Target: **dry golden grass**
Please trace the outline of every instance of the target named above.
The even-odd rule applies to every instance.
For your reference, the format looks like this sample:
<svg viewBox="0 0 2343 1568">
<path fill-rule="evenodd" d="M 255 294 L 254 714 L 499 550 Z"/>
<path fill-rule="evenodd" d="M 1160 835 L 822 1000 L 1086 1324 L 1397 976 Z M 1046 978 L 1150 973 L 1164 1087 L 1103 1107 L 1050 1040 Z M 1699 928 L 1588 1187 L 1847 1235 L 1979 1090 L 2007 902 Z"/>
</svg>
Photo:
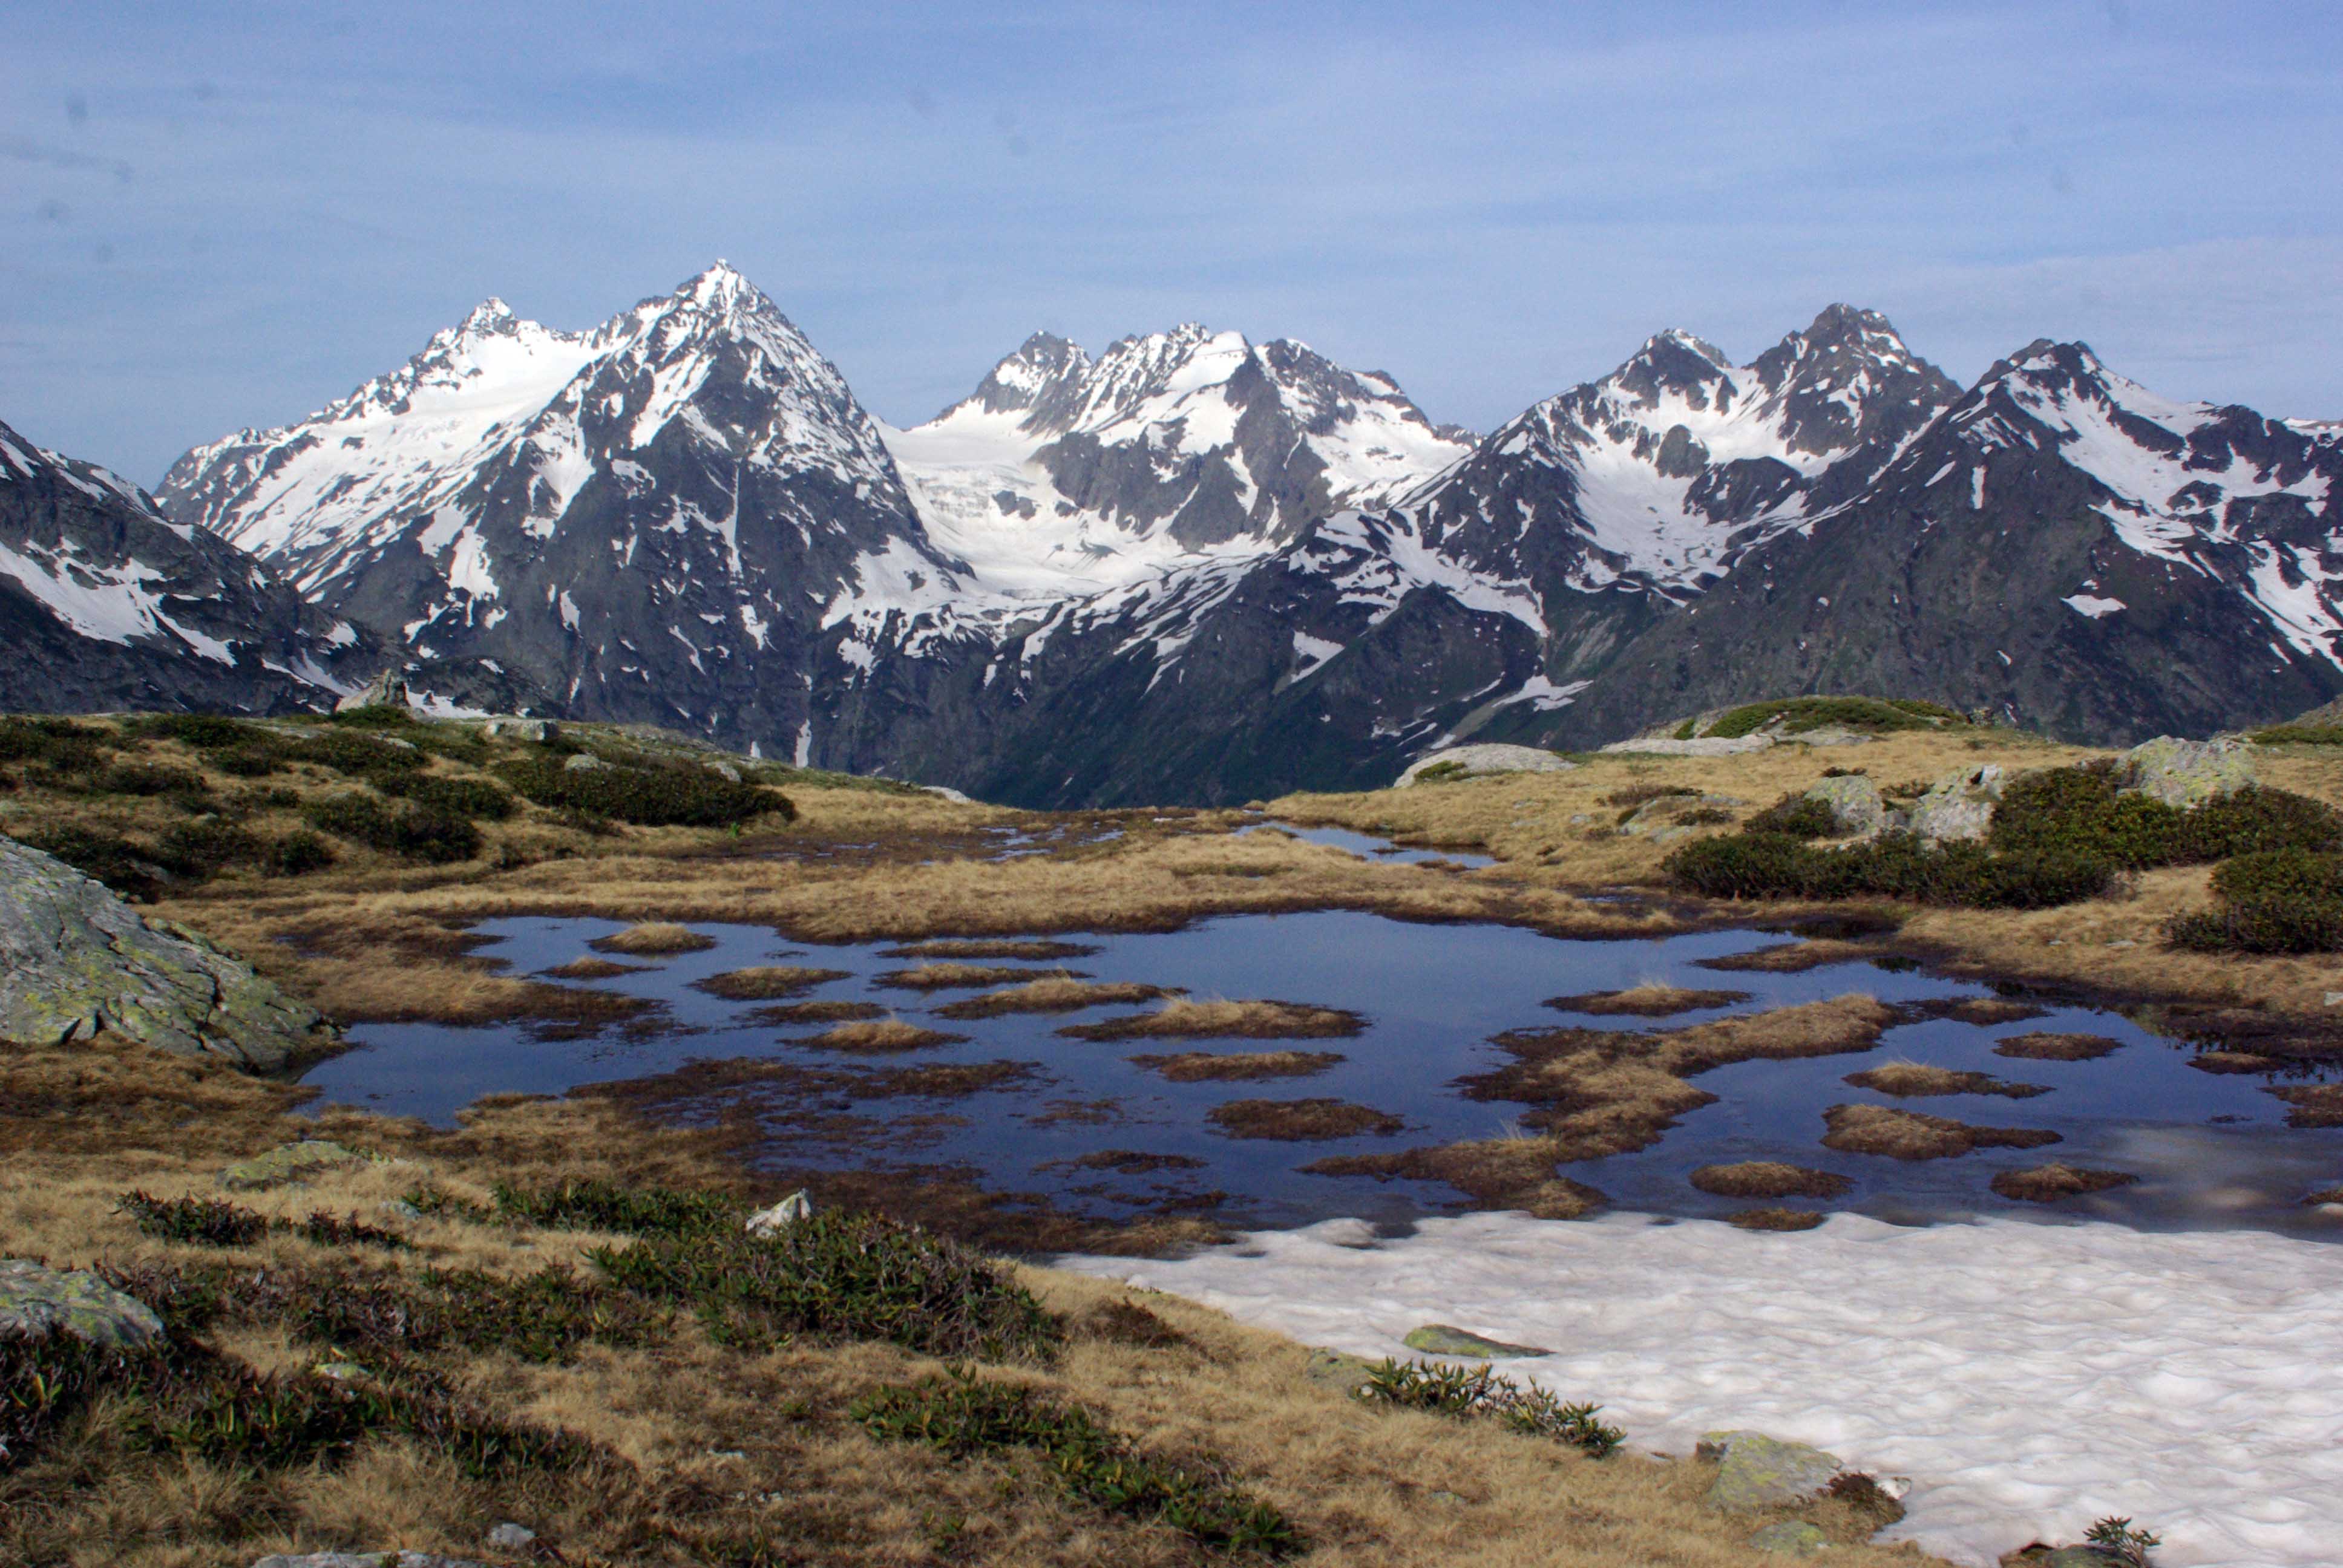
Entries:
<svg viewBox="0 0 2343 1568">
<path fill-rule="evenodd" d="M 962 1041 L 968 1037 L 926 1028 L 895 1019 L 839 1022 L 820 1033 L 793 1042 L 809 1048 L 868 1054 L 886 1054 L 929 1049 Z"/>
<path fill-rule="evenodd" d="M 1783 1162 L 1760 1161 L 1702 1166 L 1689 1174 L 1688 1182 L 1699 1191 L 1720 1196 L 1756 1199 L 1799 1197 L 1826 1199 L 1844 1195 L 1854 1184 L 1845 1176 Z"/>
<path fill-rule="evenodd" d="M 1326 1098 L 1292 1100 L 1241 1100 L 1223 1102 L 1207 1113 L 1206 1121 L 1227 1136 L 1243 1139 L 1312 1141 L 1373 1134 L 1389 1135 L 1403 1130 L 1403 1119 L 1371 1108 Z"/>
<path fill-rule="evenodd" d="M 2086 1033 L 2031 1032 L 2001 1039 L 1993 1047 L 1996 1054 L 2014 1059 L 2071 1061 L 2101 1058 L 2121 1049 L 2121 1042 L 2106 1036 Z"/>
<path fill-rule="evenodd" d="M 2046 1086 L 2004 1081 L 1981 1072 L 1957 1070 L 1906 1060 L 1898 1060 L 1845 1076 L 1845 1082 L 1900 1098 L 1917 1098 L 1979 1094 L 2023 1100 L 2050 1091 Z"/>
<path fill-rule="evenodd" d="M 1557 1164 L 1571 1154 L 1558 1140 L 1535 1135 L 1508 1136 L 1397 1151 L 1328 1157 L 1301 1167 L 1304 1173 L 1443 1182 L 1473 1199 L 1476 1207 L 1524 1212 L 1541 1219 L 1565 1220 L 1579 1219 L 1607 1201 L 1600 1191 L 1558 1174 Z"/>
<path fill-rule="evenodd" d="M 825 1000 L 785 1003 L 755 1010 L 750 1016 L 757 1022 L 782 1026 L 826 1023 L 878 1019 L 888 1016 L 889 1010 L 875 1002 L 838 1000 Z"/>
<path fill-rule="evenodd" d="M 1267 1052 L 1233 1053 L 1190 1052 L 1134 1056 L 1129 1059 L 1134 1064 L 1153 1071 L 1174 1082 L 1221 1081 L 1244 1081 L 1315 1075 L 1346 1060 L 1338 1052 L 1282 1050 Z"/>
<path fill-rule="evenodd" d="M 2140 1179 L 2133 1173 L 2078 1168 L 2056 1162 L 2026 1170 L 1998 1172 L 1992 1180 L 1989 1187 L 1996 1193 L 2011 1200 L 2044 1203 L 2131 1185 Z"/>
<path fill-rule="evenodd" d="M 1062 972 L 950 1003 L 935 1010 L 941 1016 L 955 1019 L 980 1019 L 1015 1013 L 1049 1013 L 1072 1011 L 1102 1005 L 1130 1005 L 1177 994 L 1171 989 L 1139 983 L 1086 981 Z"/>
<path fill-rule="evenodd" d="M 795 996 L 816 986 L 849 977 L 847 970 L 784 965 L 768 965 L 721 972 L 693 982 L 694 988 L 726 1000 L 776 1000 Z"/>
<path fill-rule="evenodd" d="M 1564 1011 L 1596 1016 L 1665 1017 L 1684 1012 L 1735 1005 L 1752 999 L 1749 991 L 1690 989 L 1649 981 L 1629 989 L 1548 998 L 1544 1005 Z"/>
<path fill-rule="evenodd" d="M 1044 980 L 1075 981 L 1081 978 L 1075 970 L 1038 971 L 1028 968 L 950 962 L 940 962 L 881 972 L 873 979 L 876 984 L 900 989 L 928 990 L 979 988 Z"/>
<path fill-rule="evenodd" d="M 1761 1207 L 1735 1211 L 1726 1217 L 1727 1222 L 1739 1228 L 1755 1231 L 1794 1232 L 1815 1229 L 1823 1222 L 1825 1216 L 1818 1211 L 1778 1207 Z"/>
<path fill-rule="evenodd" d="M 651 966 L 628 964 L 598 958 L 581 958 L 540 972 L 547 977 L 566 980 L 593 980 L 615 978 L 632 973 L 649 972 Z"/>
<path fill-rule="evenodd" d="M 1824 1114 L 1827 1131 L 1822 1144 L 1835 1150 L 1913 1161 L 1959 1157 L 1987 1147 L 2036 1148 L 2063 1141 L 2057 1133 L 2044 1130 L 1976 1126 L 1918 1112 L 1864 1104 L 1849 1104 L 1829 1107 Z"/>
<path fill-rule="evenodd" d="M 716 940 L 675 922 L 648 921 L 636 924 L 624 930 L 595 940 L 590 945 L 603 950 L 639 956 L 664 956 L 714 948 Z"/>
<path fill-rule="evenodd" d="M 341 1467 L 256 1473 L 141 1456 L 109 1440 L 109 1419 L 71 1428 L 55 1446 L 0 1479 L 0 1558 L 98 1568 L 242 1568 L 266 1552 L 393 1546 L 479 1557 L 488 1523 L 519 1518 L 578 1568 L 671 1568 L 739 1558 L 760 1536 L 774 1561 L 850 1564 L 1192 1566 L 1202 1559 L 1180 1536 L 1071 1503 L 1030 1461 L 966 1460 L 871 1441 L 844 1411 L 863 1390 L 932 1372 L 935 1364 L 882 1344 L 799 1344 L 756 1354 L 713 1345 L 686 1318 L 664 1342 L 642 1349 L 592 1348 L 564 1367 L 453 1350 L 435 1353 L 468 1396 L 505 1417 L 558 1424 L 592 1441 L 608 1456 L 580 1473 L 474 1481 L 407 1442 L 370 1438 Z M 1304 1348 L 1200 1306 L 1091 1278 L 1022 1267 L 1016 1271 L 1071 1327 L 1069 1350 L 1052 1367 L 985 1371 L 1087 1407 L 1153 1454 L 1210 1461 L 1307 1530 L 1326 1568 L 1762 1568 L 1745 1540 L 1759 1520 L 1704 1508 L 1711 1466 L 1623 1453 L 1604 1462 L 1491 1425 L 1363 1407 L 1310 1374 Z M 135 1184 L 161 1194 L 211 1193 L 216 1166 L 312 1126 L 289 1114 L 290 1091 L 198 1065 L 130 1051 L 0 1049 L 0 1228 L 11 1251 L 65 1266 L 195 1263 L 221 1255 L 142 1237 L 114 1201 Z M 337 1112 L 319 1130 L 417 1163 L 356 1167 L 246 1201 L 288 1219 L 315 1208 L 367 1214 L 418 1176 L 478 1201 L 492 1181 L 587 1175 L 688 1185 L 737 1181 L 712 1135 L 645 1128 L 591 1101 L 484 1105 L 456 1132 Z M 418 1251 L 374 1260 L 382 1268 L 471 1267 L 510 1277 L 582 1260 L 597 1235 L 431 1219 L 405 1224 Z M 1863 1543 L 1864 1523 L 1835 1503 L 1810 1510 L 1848 1568 L 1914 1564 L 1915 1553 Z M 297 1371 L 317 1355 L 267 1331 L 237 1331 L 222 1343 L 261 1367 Z M 317 1250 L 282 1236 L 226 1257 L 253 1265 L 314 1259 Z"/>
<path fill-rule="evenodd" d="M 1274 1000 L 1193 1000 L 1180 998 L 1151 1012 L 1060 1028 L 1058 1034 L 1095 1041 L 1142 1039 L 1314 1039 L 1354 1036 L 1363 1030 L 1365 1020 L 1356 1013 L 1342 1010 Z"/>
</svg>

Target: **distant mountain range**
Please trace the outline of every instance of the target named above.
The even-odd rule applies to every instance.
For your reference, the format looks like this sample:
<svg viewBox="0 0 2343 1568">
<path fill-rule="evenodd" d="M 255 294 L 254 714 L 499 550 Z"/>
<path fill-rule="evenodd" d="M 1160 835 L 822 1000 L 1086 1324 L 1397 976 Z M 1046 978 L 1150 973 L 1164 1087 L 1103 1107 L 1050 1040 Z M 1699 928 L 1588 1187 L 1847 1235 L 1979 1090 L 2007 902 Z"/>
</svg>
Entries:
<svg viewBox="0 0 2343 1568">
<path fill-rule="evenodd" d="M 1302 346 L 1190 327 L 1121 341 L 1099 354 L 1038 334 L 928 424 L 888 428 L 762 293 L 722 264 L 584 334 L 547 329 L 489 300 L 403 367 L 292 427 L 240 433 L 186 454 L 155 498 L 14 442 L 0 470 L 0 613 L 48 616 L 47 638 L 105 638 L 65 608 L 98 570 L 150 584 L 171 547 L 216 563 L 206 639 L 255 651 L 226 664 L 170 629 L 126 642 L 154 702 L 255 707 L 309 702 L 392 660 L 448 701 L 666 724 L 802 762 L 904 776 L 1023 805 L 1240 799 L 1288 788 L 1382 784 L 1421 750 L 1463 738 L 1585 747 L 1725 702 L 1820 689 L 1923 696 L 2092 741 L 2210 730 L 2287 716 L 2343 693 L 2339 428 L 2161 397 L 2112 373 L 2081 345 L 2034 343 L 1962 390 L 1874 314 L 1835 305 L 1745 367 L 1686 333 L 1661 333 L 1612 375 L 1546 399 L 1483 437 L 1429 421 L 1386 374 L 1346 370 Z M 24 519 L 35 462 L 104 492 L 43 536 Z M 76 706 L 31 666 L 0 668 L 0 705 Z"/>
</svg>

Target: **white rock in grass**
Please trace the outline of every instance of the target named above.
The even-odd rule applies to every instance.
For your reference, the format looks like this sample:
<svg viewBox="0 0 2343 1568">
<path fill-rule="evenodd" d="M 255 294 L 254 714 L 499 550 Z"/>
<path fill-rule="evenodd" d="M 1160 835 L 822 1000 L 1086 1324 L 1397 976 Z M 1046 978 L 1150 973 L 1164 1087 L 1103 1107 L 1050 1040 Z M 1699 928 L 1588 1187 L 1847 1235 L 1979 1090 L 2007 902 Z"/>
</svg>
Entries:
<svg viewBox="0 0 2343 1568">
<path fill-rule="evenodd" d="M 789 1194 L 774 1204 L 749 1216 L 744 1228 L 752 1236 L 771 1236 L 802 1220 L 810 1218 L 813 1211 L 809 1194 L 801 1189 Z"/>
</svg>

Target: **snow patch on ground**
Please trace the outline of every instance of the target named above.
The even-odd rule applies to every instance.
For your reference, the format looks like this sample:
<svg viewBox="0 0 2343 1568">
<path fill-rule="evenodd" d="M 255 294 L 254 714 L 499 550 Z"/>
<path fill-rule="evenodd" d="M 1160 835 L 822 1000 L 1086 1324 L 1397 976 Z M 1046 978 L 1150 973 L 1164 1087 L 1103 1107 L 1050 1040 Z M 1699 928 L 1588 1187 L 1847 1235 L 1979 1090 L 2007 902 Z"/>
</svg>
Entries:
<svg viewBox="0 0 2343 1568">
<path fill-rule="evenodd" d="M 1556 1352 L 1505 1366 L 1569 1398 L 1599 1401 L 1640 1447 L 1685 1454 L 1706 1430 L 1745 1426 L 1825 1447 L 1857 1468 L 1913 1477 L 1907 1519 L 1886 1533 L 1977 1568 L 2033 1540 L 2073 1541 L 2098 1516 L 2127 1514 L 2164 1534 L 2163 1568 L 2332 1568 L 2343 1532 L 2343 1248 L 2247 1231 L 2155 1234 L 2107 1224 L 1999 1220 L 1907 1229 L 1845 1213 L 1805 1234 L 1754 1234 L 1715 1221 L 1614 1215 L 1575 1223 L 1491 1214 L 1423 1220 L 1411 1237 L 1377 1242 L 1357 1221 L 1254 1236 L 1179 1261 L 1070 1258 L 1062 1265 L 1183 1295 L 1307 1342 L 1369 1356 L 1409 1356 L 1401 1336 L 1433 1321 Z"/>
</svg>

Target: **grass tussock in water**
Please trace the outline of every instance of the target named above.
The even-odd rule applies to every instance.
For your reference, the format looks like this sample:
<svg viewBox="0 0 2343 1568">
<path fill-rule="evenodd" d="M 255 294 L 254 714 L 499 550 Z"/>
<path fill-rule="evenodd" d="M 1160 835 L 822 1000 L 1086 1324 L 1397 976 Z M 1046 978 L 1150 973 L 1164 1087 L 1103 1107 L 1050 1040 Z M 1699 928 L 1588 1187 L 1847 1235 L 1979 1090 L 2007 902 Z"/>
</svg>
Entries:
<svg viewBox="0 0 2343 1568">
<path fill-rule="evenodd" d="M 1793 1197 L 1828 1199 L 1843 1196 L 1853 1188 L 1853 1182 L 1844 1175 L 1777 1161 L 1747 1161 L 1702 1166 L 1692 1171 L 1687 1179 L 1696 1190 L 1718 1196 L 1750 1199 L 1776 1199 Z"/>
<path fill-rule="evenodd" d="M 957 939 L 946 938 L 907 943 L 888 950 L 884 956 L 893 959 L 972 960 L 1000 959 L 1050 962 L 1091 956 L 1101 950 L 1094 944 L 1044 939 Z"/>
<path fill-rule="evenodd" d="M 1304 1141 L 1393 1134 L 1404 1129 L 1403 1119 L 1372 1108 L 1327 1098 L 1291 1100 L 1241 1100 L 1223 1102 L 1207 1113 L 1206 1121 L 1222 1132 L 1234 1138 Z"/>
<path fill-rule="evenodd" d="M 1344 1010 L 1275 1000 L 1192 1000 L 1180 998 L 1153 1011 L 1088 1024 L 1063 1026 L 1057 1032 L 1071 1038 L 1098 1041 L 1141 1039 L 1215 1038 L 1236 1039 L 1308 1039 L 1349 1037 L 1362 1032 L 1366 1021 L 1360 1014 Z"/>
<path fill-rule="evenodd" d="M 1726 1222 L 1745 1231 L 1766 1232 L 1795 1232 L 1815 1229 L 1826 1217 L 1818 1211 L 1775 1206 L 1767 1206 L 1739 1211 L 1726 1216 Z"/>
<path fill-rule="evenodd" d="M 877 1002 L 840 1000 L 825 1000 L 785 1003 L 754 1010 L 749 1016 L 759 1023 L 781 1026 L 846 1022 L 882 1019 L 889 1015 L 889 1010 Z"/>
<path fill-rule="evenodd" d="M 1245 1081 L 1308 1076 L 1325 1071 L 1347 1059 L 1337 1052 L 1285 1050 L 1270 1052 L 1141 1054 L 1129 1059 L 1133 1064 L 1152 1070 L 1173 1082 Z"/>
<path fill-rule="evenodd" d="M 1561 1011 L 1599 1016 L 1666 1017 L 1684 1012 L 1733 1006 L 1748 1001 L 1753 994 L 1743 990 L 1691 989 L 1654 982 L 1628 989 L 1554 997 L 1543 1004 Z"/>
<path fill-rule="evenodd" d="M 638 923 L 620 931 L 591 940 L 589 945 L 602 951 L 651 957 L 709 950 L 716 945 L 715 940 L 676 922 L 649 921 Z"/>
<path fill-rule="evenodd" d="M 1584 1217 L 1608 1201 L 1600 1191 L 1559 1174 L 1558 1163 L 1569 1155 L 1559 1141 L 1538 1135 L 1470 1141 L 1397 1151 L 1352 1154 L 1322 1158 L 1300 1168 L 1307 1174 L 1442 1182 L 1466 1194 L 1481 1208 L 1521 1211 L 1540 1219 L 1570 1220 Z"/>
<path fill-rule="evenodd" d="M 793 997 L 820 985 L 848 978 L 848 970 L 786 965 L 769 965 L 747 968 L 711 975 L 692 983 L 697 990 L 730 1000 L 763 1000 Z"/>
<path fill-rule="evenodd" d="M 1103 1005 L 1131 1005 L 1177 994 L 1172 989 L 1130 982 L 1101 982 L 1080 980 L 1069 973 L 1058 973 L 949 1003 L 936 1010 L 940 1016 L 961 1020 L 980 1019 L 1015 1013 L 1045 1013 L 1072 1011 Z"/>
<path fill-rule="evenodd" d="M 1918 1112 L 1865 1104 L 1851 1104 L 1830 1107 L 1824 1112 L 1827 1131 L 1822 1144 L 1836 1151 L 1913 1161 L 1961 1157 L 1983 1148 L 2034 1148 L 2062 1141 L 2060 1135 L 2047 1130 L 1976 1126 Z"/>
<path fill-rule="evenodd" d="M 896 1019 L 841 1021 L 819 1033 L 792 1042 L 809 1048 L 863 1054 L 888 1054 L 929 1049 L 964 1041 L 969 1037 L 927 1028 Z"/>
<path fill-rule="evenodd" d="M 2049 1092 L 2048 1086 L 2004 1081 L 1981 1072 L 1957 1070 L 1903 1060 L 1845 1076 L 1845 1082 L 1903 1099 L 1965 1095 L 1989 1095 L 2023 1100 Z"/>
<path fill-rule="evenodd" d="M 2026 1170 L 1998 1172 L 1990 1182 L 1991 1189 L 2001 1196 L 2016 1201 L 2046 1203 L 2132 1185 L 2140 1179 L 2129 1172 L 2086 1169 L 2056 1162 Z"/>
<path fill-rule="evenodd" d="M 2005 1037 L 1993 1047 L 1996 1054 L 2017 1060 L 2074 1061 L 2095 1060 L 2122 1049 L 2122 1042 L 2105 1036 L 2087 1033 L 2037 1031 Z"/>
<path fill-rule="evenodd" d="M 589 957 L 578 959 L 542 971 L 545 977 L 570 980 L 588 980 L 618 978 L 628 974 L 650 972 L 651 966 L 627 964 L 608 960 Z"/>
<path fill-rule="evenodd" d="M 1043 979 L 1078 980 L 1085 977 L 1073 970 L 1038 971 L 1029 968 L 956 962 L 938 962 L 881 972 L 873 978 L 874 984 L 914 990 L 934 990 L 1012 985 Z"/>
</svg>

